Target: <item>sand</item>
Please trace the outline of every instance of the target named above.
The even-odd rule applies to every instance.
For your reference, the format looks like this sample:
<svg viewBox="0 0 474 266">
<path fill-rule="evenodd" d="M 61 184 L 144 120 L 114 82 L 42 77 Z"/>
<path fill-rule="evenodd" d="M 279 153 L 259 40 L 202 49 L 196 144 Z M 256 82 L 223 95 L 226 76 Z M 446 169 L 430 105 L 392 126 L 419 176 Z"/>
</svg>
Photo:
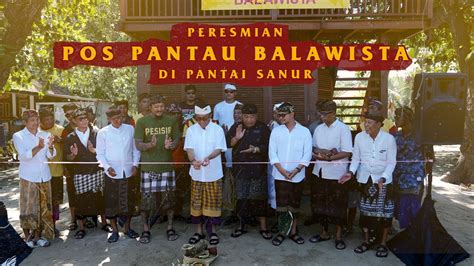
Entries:
<svg viewBox="0 0 474 266">
<path fill-rule="evenodd" d="M 86 237 L 82 240 L 77 240 L 72 237 L 74 233 L 67 230 L 69 215 L 67 202 L 61 206 L 61 219 L 58 223 L 58 228 L 61 232 L 61 236 L 53 242 L 49 248 L 36 248 L 30 256 L 24 261 L 24 265 L 61 265 L 65 264 L 88 265 L 108 264 L 115 265 L 166 265 L 179 264 L 182 260 L 181 246 L 187 242 L 194 232 L 194 226 L 183 222 L 177 222 L 175 229 L 181 235 L 179 239 L 173 242 L 167 241 L 165 235 L 165 224 L 155 225 L 152 229 L 151 243 L 144 245 L 121 234 L 118 243 L 108 244 L 106 233 L 98 229 L 88 229 Z M 321 226 L 313 225 L 311 226 L 300 226 L 300 233 L 306 240 L 305 245 L 297 245 L 287 238 L 280 247 L 274 247 L 271 242 L 262 238 L 258 233 L 258 227 L 250 227 L 248 233 L 237 239 L 231 238 L 230 235 L 234 228 L 233 226 L 223 226 L 218 229 L 218 233 L 221 239 L 218 249 L 219 256 L 213 265 L 326 265 L 374 265 L 382 263 L 386 265 L 403 265 L 391 252 L 387 258 L 382 259 L 375 256 L 375 251 L 371 250 L 363 254 L 356 254 L 352 251 L 363 240 L 359 228 L 354 228 L 354 232 L 346 238 L 347 249 L 340 251 L 335 249 L 333 240 L 315 244 L 308 242 L 309 237 L 319 232 Z M 440 220 L 450 234 L 470 253 L 474 254 L 474 191 L 440 181 L 440 177 L 456 163 L 459 146 L 435 146 L 437 160 L 434 170 L 433 196 L 436 201 L 436 209 Z M 18 186 L 17 168 L 11 169 L 0 172 L 0 199 L 6 203 L 10 221 L 19 233 Z M 137 232 L 141 232 L 140 219 L 134 218 L 132 226 Z M 470 257 L 459 265 L 472 265 L 474 260 Z M 309 198 L 304 198 L 304 208 L 309 209 Z M 398 223 L 394 220 L 394 226 L 398 228 Z"/>
</svg>

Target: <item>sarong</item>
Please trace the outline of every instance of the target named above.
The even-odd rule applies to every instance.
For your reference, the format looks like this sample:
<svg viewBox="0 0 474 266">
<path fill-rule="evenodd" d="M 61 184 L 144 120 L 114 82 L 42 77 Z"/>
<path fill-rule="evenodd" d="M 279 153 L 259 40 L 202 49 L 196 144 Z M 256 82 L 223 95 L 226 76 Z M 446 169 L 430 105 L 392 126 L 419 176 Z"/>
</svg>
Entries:
<svg viewBox="0 0 474 266">
<path fill-rule="evenodd" d="M 22 229 L 37 230 L 41 231 L 44 238 L 51 241 L 55 238 L 52 212 L 51 191 L 50 182 L 38 183 L 30 182 L 20 178 L 20 197 L 19 201 L 20 209 L 20 225 Z"/>
</svg>

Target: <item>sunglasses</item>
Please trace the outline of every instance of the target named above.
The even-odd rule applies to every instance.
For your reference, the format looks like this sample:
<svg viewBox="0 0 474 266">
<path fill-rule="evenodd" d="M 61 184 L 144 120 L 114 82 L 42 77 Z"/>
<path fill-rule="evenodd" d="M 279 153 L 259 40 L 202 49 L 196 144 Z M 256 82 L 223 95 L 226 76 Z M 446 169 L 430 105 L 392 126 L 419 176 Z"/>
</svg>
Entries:
<svg viewBox="0 0 474 266">
<path fill-rule="evenodd" d="M 232 94 L 236 92 L 233 90 L 226 90 L 223 92 L 228 93 L 232 93 Z"/>
<path fill-rule="evenodd" d="M 329 111 L 325 111 L 327 112 L 320 112 L 321 115 L 324 116 L 334 113 L 335 112 Z"/>
<path fill-rule="evenodd" d="M 210 118 L 208 117 L 197 117 L 196 115 L 195 119 L 198 121 L 206 121 Z"/>
</svg>

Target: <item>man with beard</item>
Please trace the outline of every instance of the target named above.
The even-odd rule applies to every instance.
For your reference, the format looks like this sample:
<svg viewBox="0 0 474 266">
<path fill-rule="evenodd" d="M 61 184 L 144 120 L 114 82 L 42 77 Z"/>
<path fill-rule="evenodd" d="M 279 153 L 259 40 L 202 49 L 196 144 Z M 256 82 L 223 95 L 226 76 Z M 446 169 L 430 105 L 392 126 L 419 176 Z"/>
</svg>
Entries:
<svg viewBox="0 0 474 266">
<path fill-rule="evenodd" d="M 168 219 L 168 224 L 166 232 L 167 238 L 170 242 L 176 240 L 179 236 L 173 228 L 173 220 L 175 200 L 176 180 L 175 172 L 172 163 L 172 150 L 175 149 L 180 137 L 180 133 L 177 120 L 173 117 L 164 115 L 165 109 L 165 105 L 163 97 L 156 95 L 151 98 L 150 102 L 151 110 L 151 114 L 139 119 L 135 128 L 134 136 L 137 148 L 141 153 L 141 159 L 144 164 L 141 167 L 141 211 L 143 222 L 143 231 L 140 237 L 140 243 L 149 243 L 151 234 L 150 231 L 150 216 L 151 212 L 167 213 Z"/>
</svg>

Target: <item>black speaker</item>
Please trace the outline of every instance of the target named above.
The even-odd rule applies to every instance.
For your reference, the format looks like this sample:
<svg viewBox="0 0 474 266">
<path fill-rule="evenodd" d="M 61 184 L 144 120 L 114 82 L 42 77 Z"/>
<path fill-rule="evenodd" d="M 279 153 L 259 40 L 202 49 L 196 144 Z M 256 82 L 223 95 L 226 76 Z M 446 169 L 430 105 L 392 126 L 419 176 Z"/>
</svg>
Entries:
<svg viewBox="0 0 474 266">
<path fill-rule="evenodd" d="M 416 75 L 413 90 L 414 96 L 413 100 L 415 107 L 415 112 L 414 127 L 416 139 L 419 143 L 424 144 L 440 145 L 447 144 L 461 144 L 463 139 L 465 112 L 466 92 L 468 80 L 466 75 L 457 73 L 422 73 Z"/>
</svg>

